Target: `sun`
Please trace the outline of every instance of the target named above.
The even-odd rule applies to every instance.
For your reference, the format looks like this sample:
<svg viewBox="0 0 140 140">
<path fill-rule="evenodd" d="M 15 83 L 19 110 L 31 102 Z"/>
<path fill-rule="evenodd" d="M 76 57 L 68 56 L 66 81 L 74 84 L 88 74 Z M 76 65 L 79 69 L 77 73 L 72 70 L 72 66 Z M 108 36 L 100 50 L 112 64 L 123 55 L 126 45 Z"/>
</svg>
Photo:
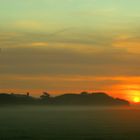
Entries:
<svg viewBox="0 0 140 140">
<path fill-rule="evenodd" d="M 128 87 L 132 89 L 128 89 L 126 92 L 126 93 L 129 97 L 129 100 L 134 103 L 140 103 L 140 90 L 136 90 L 140 87 L 136 86 L 132 85 L 134 86 L 130 86 Z"/>
<path fill-rule="evenodd" d="M 134 97 L 133 101 L 136 103 L 139 103 L 140 102 L 140 98 L 138 97 Z"/>
</svg>

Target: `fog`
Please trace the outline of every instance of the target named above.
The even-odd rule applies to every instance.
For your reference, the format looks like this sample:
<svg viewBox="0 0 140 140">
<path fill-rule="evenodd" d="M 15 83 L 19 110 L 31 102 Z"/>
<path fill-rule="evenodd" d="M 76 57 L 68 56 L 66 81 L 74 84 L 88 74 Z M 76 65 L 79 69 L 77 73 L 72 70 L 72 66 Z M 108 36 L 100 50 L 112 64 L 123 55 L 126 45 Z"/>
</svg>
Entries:
<svg viewBox="0 0 140 140">
<path fill-rule="evenodd" d="M 16 106 L 10 107 L 0 107 L 0 139 L 21 140 L 40 140 L 46 139 L 49 140 L 59 140 L 57 139 L 66 140 L 79 140 L 108 139 L 140 139 L 140 119 L 139 121 L 140 115 L 140 110 L 136 108 L 130 107 L 123 107 L 119 108 L 117 107 L 113 108 L 109 107 L 86 107 L 82 106 L 78 107 L 74 107 L 66 106 L 68 107 L 60 106 L 58 107 L 54 106 L 48 107 L 50 106 Z"/>
</svg>

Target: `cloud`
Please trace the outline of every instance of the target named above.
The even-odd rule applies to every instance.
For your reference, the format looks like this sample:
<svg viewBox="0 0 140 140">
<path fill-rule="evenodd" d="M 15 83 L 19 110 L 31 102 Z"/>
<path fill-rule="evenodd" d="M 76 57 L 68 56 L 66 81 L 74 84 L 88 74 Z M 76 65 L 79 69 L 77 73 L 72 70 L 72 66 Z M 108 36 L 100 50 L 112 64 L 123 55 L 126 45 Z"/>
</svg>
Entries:
<svg viewBox="0 0 140 140">
<path fill-rule="evenodd" d="M 29 46 L 36 47 L 44 47 L 48 46 L 48 43 L 46 42 L 31 42 L 33 43 L 29 44 Z"/>
<path fill-rule="evenodd" d="M 60 91 L 65 90 L 73 90 L 75 91 L 81 89 L 81 91 L 85 89 L 92 90 L 93 90 L 94 87 L 94 90 L 105 90 L 108 86 L 108 89 L 111 89 L 112 85 L 120 83 L 120 81 L 114 78 L 106 79 L 108 78 L 89 77 L 91 76 L 85 77 L 87 76 L 67 76 L 63 75 L 59 76 L 51 76 L 47 75 L 37 76 L 28 76 L 14 75 L 10 75 L 4 76 L 0 75 L 2 79 L 5 78 L 8 80 L 0 81 L 1 89 L 11 88 L 12 89 L 16 89 L 17 87 L 22 90 L 29 89 L 33 87 L 34 91 L 36 89 L 41 91 L 42 90 L 46 90 L 46 86 L 47 88 L 47 90 L 56 90 Z M 58 84 L 55 84 L 56 83 Z"/>
<path fill-rule="evenodd" d="M 0 72 L 4 74 L 9 74 L 9 73 L 13 74 L 34 75 L 46 74 L 53 75 L 62 75 L 60 74 L 69 75 L 88 75 L 109 76 L 114 76 L 121 75 L 130 76 L 128 75 L 138 76 L 140 75 L 139 71 L 137 67 L 139 63 L 139 55 L 127 54 L 129 53 L 119 51 L 119 50 L 115 51 L 115 50 L 103 50 L 97 47 L 92 49 L 92 46 L 81 46 L 81 51 L 80 49 L 80 45 L 77 49 L 77 44 L 71 44 L 70 46 L 66 46 L 66 44 L 63 45 L 66 47 L 59 48 L 59 43 L 58 46 L 54 47 L 47 47 L 43 48 L 37 47 L 34 48 L 31 46 L 24 48 L 10 48 L 5 52 L 1 55 L 0 64 L 0 68 L 1 66 Z"/>
<path fill-rule="evenodd" d="M 126 34 L 127 35 L 122 35 L 116 38 L 114 42 L 113 41 L 113 46 L 117 48 L 119 48 L 125 50 L 129 53 L 133 53 L 138 54 L 140 53 L 140 41 L 138 36 L 137 36 Z"/>
<path fill-rule="evenodd" d="M 39 30 L 43 28 L 44 28 L 44 27 L 43 23 L 39 22 L 40 21 L 30 20 L 22 20 L 18 21 L 17 20 L 14 24 L 13 22 L 13 26 L 16 28 L 23 29 L 26 30 L 24 29 L 29 30 Z"/>
<path fill-rule="evenodd" d="M 50 91 L 57 92 L 68 91 L 75 90 L 73 91 L 90 90 L 94 89 L 97 90 L 110 90 L 115 89 L 117 92 L 120 84 L 125 85 L 132 84 L 136 84 L 136 85 L 140 83 L 139 79 L 140 75 L 138 67 L 139 65 L 139 54 L 126 51 L 129 47 L 122 47 L 118 45 L 114 45 L 120 42 L 137 42 L 138 38 L 128 35 L 119 35 L 119 37 L 114 36 L 109 38 L 109 36 L 103 37 L 105 35 L 94 34 L 77 36 L 73 36 L 70 38 L 65 37 L 57 38 L 47 41 L 47 34 L 30 34 L 18 32 L 16 33 L 1 33 L 0 36 L 1 41 L 0 45 L 2 49 L 2 53 L 0 55 L 0 74 L 1 80 L 0 84 L 2 89 L 14 89 L 18 86 L 18 91 L 23 91 L 32 87 L 32 91 L 41 91 L 41 89 L 45 90 L 46 88 Z M 82 39 L 78 38 L 82 37 Z"/>
</svg>

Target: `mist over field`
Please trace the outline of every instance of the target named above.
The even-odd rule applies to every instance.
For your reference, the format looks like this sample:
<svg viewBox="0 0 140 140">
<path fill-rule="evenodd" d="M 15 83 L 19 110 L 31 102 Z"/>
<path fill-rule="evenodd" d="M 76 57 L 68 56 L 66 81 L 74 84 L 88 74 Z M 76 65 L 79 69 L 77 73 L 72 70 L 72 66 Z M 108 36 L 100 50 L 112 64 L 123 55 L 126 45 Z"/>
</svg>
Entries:
<svg viewBox="0 0 140 140">
<path fill-rule="evenodd" d="M 40 106 L 18 106 L 10 107 L 0 107 L 0 139 L 3 140 L 107 140 L 105 139 L 112 140 L 136 140 L 140 139 L 140 110 L 136 108 L 130 107 L 119 107 L 121 108 L 115 107 L 114 108 L 108 107 L 83 107 L 85 106 L 77 107 L 66 107 L 62 106 L 58 107 Z"/>
</svg>

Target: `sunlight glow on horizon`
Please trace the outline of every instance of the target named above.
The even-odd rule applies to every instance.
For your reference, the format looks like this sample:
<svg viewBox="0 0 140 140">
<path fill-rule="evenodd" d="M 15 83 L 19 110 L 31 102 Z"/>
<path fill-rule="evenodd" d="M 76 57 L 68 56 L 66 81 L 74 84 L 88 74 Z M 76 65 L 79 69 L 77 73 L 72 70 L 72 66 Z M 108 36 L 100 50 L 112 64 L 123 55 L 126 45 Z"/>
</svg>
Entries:
<svg viewBox="0 0 140 140">
<path fill-rule="evenodd" d="M 134 100 L 133 98 L 134 103 L 139 103 L 140 101 L 140 97 L 134 97 Z"/>
</svg>

